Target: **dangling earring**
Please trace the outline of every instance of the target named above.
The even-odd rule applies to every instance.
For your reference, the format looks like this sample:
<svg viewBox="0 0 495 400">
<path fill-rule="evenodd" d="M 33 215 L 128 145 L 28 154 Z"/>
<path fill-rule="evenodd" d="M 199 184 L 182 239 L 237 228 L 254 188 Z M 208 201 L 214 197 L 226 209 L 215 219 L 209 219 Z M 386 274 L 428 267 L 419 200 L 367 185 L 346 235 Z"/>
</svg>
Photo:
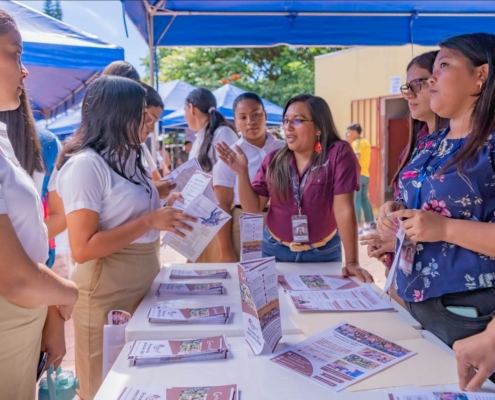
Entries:
<svg viewBox="0 0 495 400">
<path fill-rule="evenodd" d="M 479 90 L 481 93 L 482 89 L 482 85 L 484 84 L 480 83 L 479 84 Z"/>
<path fill-rule="evenodd" d="M 320 135 L 322 134 L 318 134 L 317 137 L 317 143 L 315 145 L 314 150 L 316 153 L 320 153 L 322 150 L 322 148 L 320 140 Z"/>
</svg>

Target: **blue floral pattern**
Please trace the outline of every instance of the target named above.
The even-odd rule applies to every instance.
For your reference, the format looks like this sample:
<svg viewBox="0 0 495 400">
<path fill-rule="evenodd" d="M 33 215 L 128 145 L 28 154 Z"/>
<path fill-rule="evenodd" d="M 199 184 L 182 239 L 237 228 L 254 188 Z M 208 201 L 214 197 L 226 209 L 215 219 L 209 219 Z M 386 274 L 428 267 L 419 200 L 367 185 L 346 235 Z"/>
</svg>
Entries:
<svg viewBox="0 0 495 400">
<path fill-rule="evenodd" d="M 488 222 L 495 222 L 495 136 L 491 135 L 482 147 L 472 163 L 459 172 L 456 165 L 450 167 L 444 172 L 441 167 L 434 172 L 431 167 L 448 155 L 459 140 L 442 138 L 443 130 L 431 135 L 419 142 L 412 155 L 410 163 L 401 171 L 399 184 L 400 194 L 398 199 L 410 209 L 414 208 L 417 190 L 420 187 L 420 205 L 423 210 L 436 213 L 449 218 Z M 406 301 L 415 302 L 449 293 L 461 292 L 495 286 L 495 259 L 446 242 L 425 243 L 417 243 L 413 272 L 409 274 L 399 269 L 396 276 L 396 287 L 399 295 Z M 417 180 L 423 166 L 430 156 L 428 173 L 422 184 Z"/>
</svg>

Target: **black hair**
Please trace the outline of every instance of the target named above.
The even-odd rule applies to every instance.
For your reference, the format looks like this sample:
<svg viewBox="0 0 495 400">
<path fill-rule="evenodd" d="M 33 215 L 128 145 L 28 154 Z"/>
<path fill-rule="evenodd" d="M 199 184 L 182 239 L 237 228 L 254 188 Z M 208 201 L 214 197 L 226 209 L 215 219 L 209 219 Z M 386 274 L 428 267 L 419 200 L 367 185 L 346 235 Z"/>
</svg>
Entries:
<svg viewBox="0 0 495 400">
<path fill-rule="evenodd" d="M 186 140 L 184 144 L 184 145 L 191 144 L 192 144 L 192 142 L 188 140 Z"/>
<path fill-rule="evenodd" d="M 139 74 L 135 68 L 129 63 L 123 60 L 119 60 L 111 63 L 104 69 L 101 75 L 104 76 L 109 75 L 113 76 L 117 76 L 130 79 L 140 83 L 140 78 Z"/>
<path fill-rule="evenodd" d="M 8 128 L 8 136 L 14 150 L 16 157 L 23 168 L 31 177 L 35 171 L 43 173 L 48 170 L 42 154 L 42 150 L 31 108 L 25 88 L 23 88 L 20 98 L 20 106 L 14 110 L 0 112 L 0 121 L 6 124 Z"/>
<path fill-rule="evenodd" d="M 82 120 L 74 136 L 64 147 L 58 161 L 57 167 L 59 170 L 69 158 L 86 149 L 92 149 L 99 154 L 118 175 L 136 184 L 146 184 L 151 193 L 150 184 L 146 178 L 151 178 L 148 170 L 144 167 L 139 134 L 144 124 L 145 102 L 145 91 L 140 84 L 129 79 L 115 76 L 100 76 L 89 85 L 82 104 Z M 128 166 L 127 163 L 136 156 L 135 165 Z"/>
<path fill-rule="evenodd" d="M 163 109 L 165 108 L 164 103 L 161 97 L 157 91 L 152 87 L 151 86 L 144 83 L 140 83 L 146 91 L 146 103 L 148 107 L 159 107 Z"/>
<path fill-rule="evenodd" d="M 417 144 L 417 137 L 419 132 L 427 125 L 426 122 L 409 117 L 409 138 L 406 153 L 399 166 L 390 183 L 391 188 L 399 177 L 401 171 L 409 162 L 412 154 Z M 406 70 L 407 72 L 411 67 L 415 65 L 420 68 L 429 71 L 432 75 L 435 59 L 439 52 L 438 50 L 424 53 L 417 56 L 410 61 Z M 434 131 L 445 128 L 449 126 L 449 120 L 441 117 L 436 114 Z"/>
<path fill-rule="evenodd" d="M 480 92 L 473 96 L 477 97 L 474 103 L 470 124 L 471 133 L 462 147 L 453 157 L 442 170 L 444 171 L 456 163 L 461 171 L 468 163 L 472 161 L 489 136 L 495 129 L 495 120 L 493 117 L 495 114 L 495 35 L 484 33 L 475 33 L 473 34 L 466 34 L 452 37 L 444 41 L 439 44 L 440 48 L 446 48 L 457 51 L 466 57 L 472 69 L 488 63 L 489 70 L 487 80 L 482 86 Z"/>
<path fill-rule="evenodd" d="M 360 124 L 358 123 L 354 123 L 347 127 L 348 130 L 352 130 L 356 131 L 359 135 L 362 133 L 362 128 Z"/>
<path fill-rule="evenodd" d="M 0 10 L 0 35 L 6 34 L 7 33 L 13 28 L 17 29 L 17 26 L 14 19 L 6 12 L 4 10 Z"/>
<path fill-rule="evenodd" d="M 246 92 L 241 94 L 234 100 L 233 104 L 233 108 L 234 114 L 238 105 L 241 101 L 248 100 L 252 100 L 256 102 L 257 104 L 261 105 L 263 110 L 265 110 L 263 102 L 259 95 L 255 93 L 251 92 Z"/>
<path fill-rule="evenodd" d="M 208 155 L 208 154 L 212 146 L 212 143 L 215 130 L 222 126 L 226 126 L 233 129 L 230 123 L 225 118 L 216 108 L 217 105 L 215 97 L 211 91 L 205 88 L 198 88 L 189 93 L 186 99 L 186 103 L 190 104 L 196 108 L 202 113 L 209 116 L 205 128 L 204 139 L 200 147 L 197 158 L 200 165 L 204 171 L 212 171 L 213 165 Z"/>
<path fill-rule="evenodd" d="M 328 152 L 331 146 L 336 142 L 341 140 L 336 127 L 329 107 L 326 101 L 320 97 L 308 94 L 301 94 L 290 99 L 284 107 L 283 115 L 284 119 L 289 106 L 298 102 L 305 103 L 311 116 L 312 121 L 321 133 L 320 140 L 322 148 L 321 152 L 314 152 L 310 161 L 310 168 L 315 170 L 310 174 L 311 180 L 317 175 L 321 167 L 328 157 Z M 267 181 L 275 197 L 287 201 L 290 197 L 290 185 L 291 179 L 289 162 L 292 153 L 287 144 L 280 149 L 272 159 L 268 168 Z M 310 180 L 306 186 L 309 187 Z"/>
</svg>

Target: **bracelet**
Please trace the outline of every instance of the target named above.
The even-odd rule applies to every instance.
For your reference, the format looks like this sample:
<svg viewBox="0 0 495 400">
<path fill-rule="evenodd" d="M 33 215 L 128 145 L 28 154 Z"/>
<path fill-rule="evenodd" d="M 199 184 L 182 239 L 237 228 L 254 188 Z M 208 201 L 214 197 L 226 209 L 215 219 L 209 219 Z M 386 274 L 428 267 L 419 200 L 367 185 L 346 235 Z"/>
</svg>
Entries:
<svg viewBox="0 0 495 400">
<path fill-rule="evenodd" d="M 345 266 L 346 267 L 352 265 L 358 266 L 359 268 L 360 264 L 359 266 L 359 262 L 348 262 L 350 263 L 346 263 Z"/>
</svg>

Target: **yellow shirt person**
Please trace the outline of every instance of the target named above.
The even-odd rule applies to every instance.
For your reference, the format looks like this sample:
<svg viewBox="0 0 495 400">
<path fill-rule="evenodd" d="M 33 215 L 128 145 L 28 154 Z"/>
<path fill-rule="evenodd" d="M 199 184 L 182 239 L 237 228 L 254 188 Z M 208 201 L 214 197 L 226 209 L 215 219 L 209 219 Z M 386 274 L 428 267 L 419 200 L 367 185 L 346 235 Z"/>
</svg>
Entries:
<svg viewBox="0 0 495 400">
<path fill-rule="evenodd" d="M 359 138 L 353 141 L 351 145 L 355 153 L 358 158 L 361 169 L 361 175 L 368 177 L 370 177 L 369 169 L 371 161 L 371 144 L 367 139 L 359 137 Z"/>
</svg>

